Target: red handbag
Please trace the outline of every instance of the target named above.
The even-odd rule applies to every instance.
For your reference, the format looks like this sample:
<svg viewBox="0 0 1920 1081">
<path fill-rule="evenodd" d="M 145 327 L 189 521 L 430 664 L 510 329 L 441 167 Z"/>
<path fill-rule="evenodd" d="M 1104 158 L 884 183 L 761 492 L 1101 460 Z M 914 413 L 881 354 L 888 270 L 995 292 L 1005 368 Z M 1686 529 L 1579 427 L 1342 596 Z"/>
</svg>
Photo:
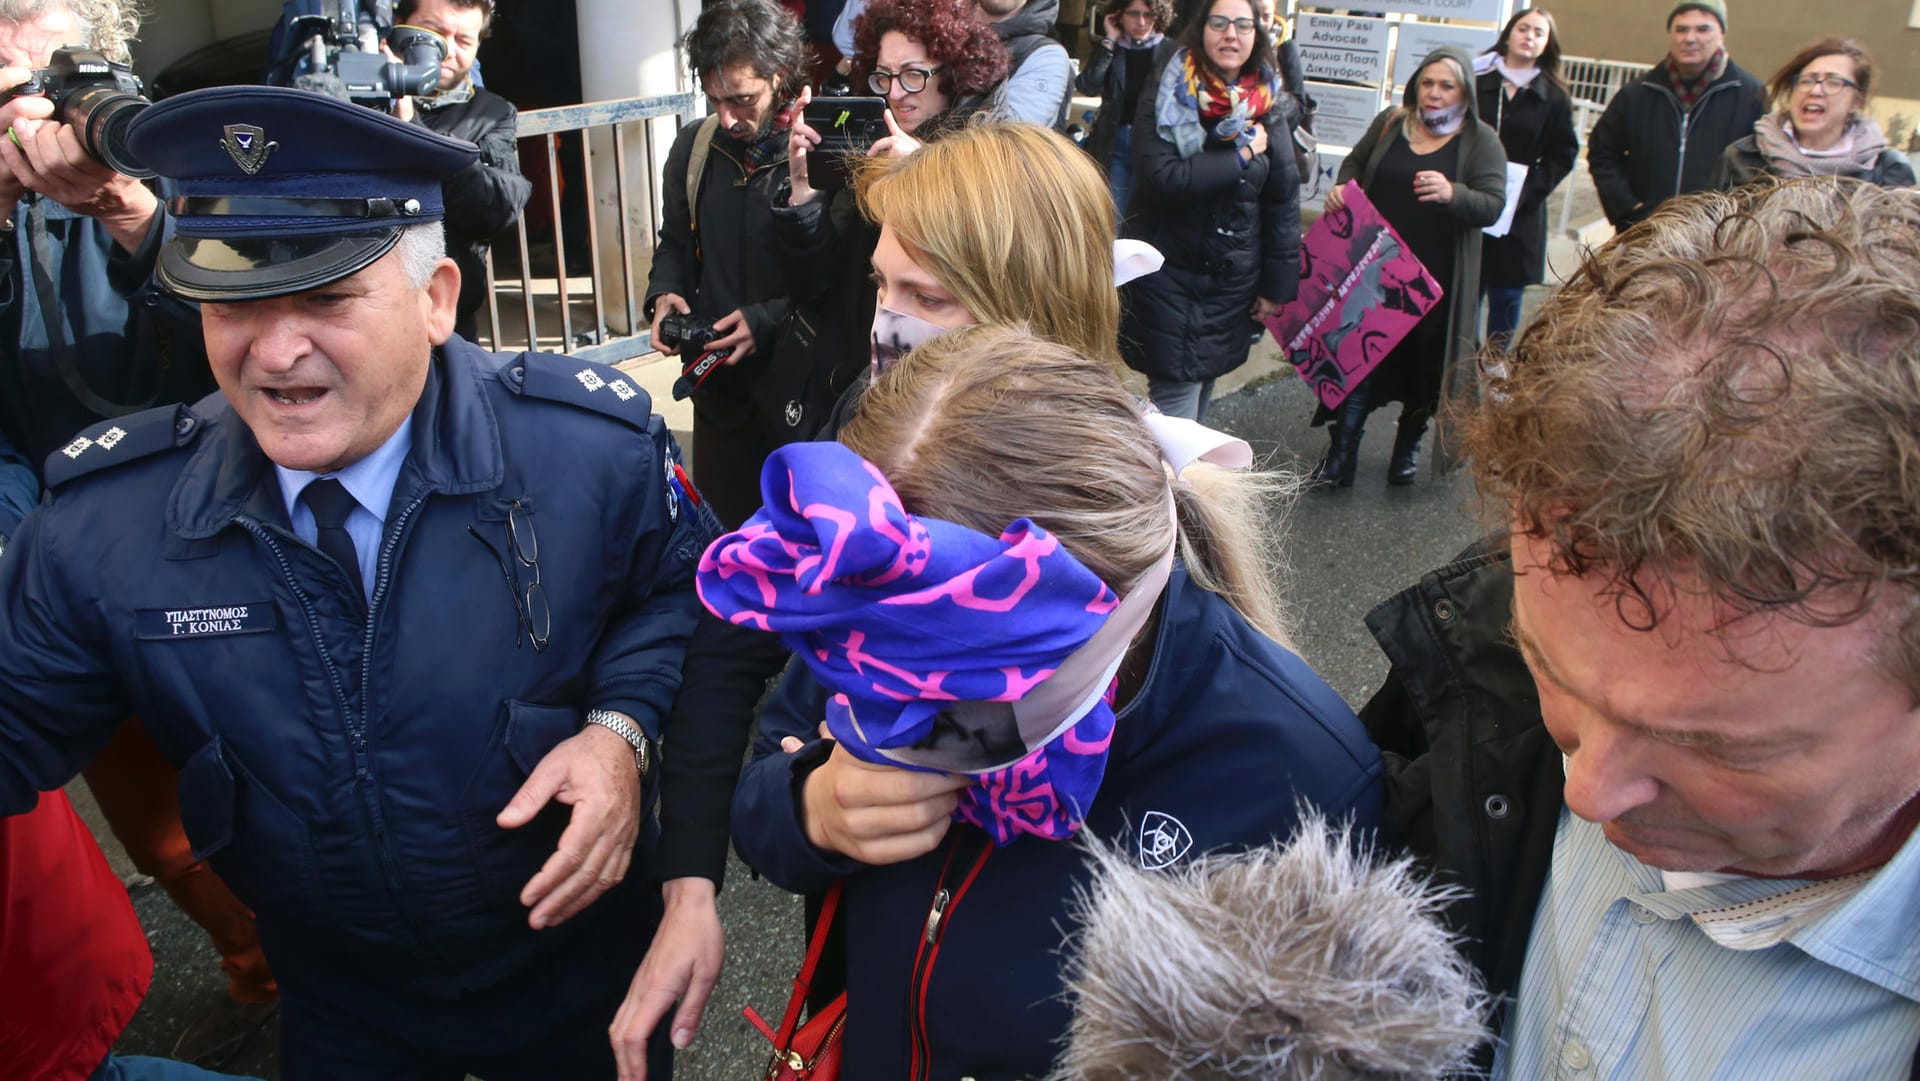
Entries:
<svg viewBox="0 0 1920 1081">
<path fill-rule="evenodd" d="M 751 1006 L 743 1008 L 744 1017 L 772 1043 L 774 1051 L 764 1075 L 764 1081 L 838 1081 L 847 998 L 844 991 L 800 1025 L 800 1018 L 842 894 L 841 884 L 835 883 L 824 896 L 821 912 L 811 933 L 808 950 L 777 1033 Z"/>
</svg>

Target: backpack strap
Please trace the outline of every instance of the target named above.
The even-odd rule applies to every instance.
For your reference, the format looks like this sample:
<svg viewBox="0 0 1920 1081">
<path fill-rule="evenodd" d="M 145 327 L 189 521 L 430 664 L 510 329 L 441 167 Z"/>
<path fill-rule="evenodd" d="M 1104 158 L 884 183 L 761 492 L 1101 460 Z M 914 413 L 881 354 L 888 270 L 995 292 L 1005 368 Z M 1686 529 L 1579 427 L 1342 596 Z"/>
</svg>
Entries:
<svg viewBox="0 0 1920 1081">
<path fill-rule="evenodd" d="M 716 113 L 704 119 L 695 134 L 695 142 L 691 149 L 687 172 L 687 194 L 691 230 L 695 235 L 699 232 L 697 209 L 704 174 L 713 138 L 719 127 L 721 117 Z"/>
</svg>

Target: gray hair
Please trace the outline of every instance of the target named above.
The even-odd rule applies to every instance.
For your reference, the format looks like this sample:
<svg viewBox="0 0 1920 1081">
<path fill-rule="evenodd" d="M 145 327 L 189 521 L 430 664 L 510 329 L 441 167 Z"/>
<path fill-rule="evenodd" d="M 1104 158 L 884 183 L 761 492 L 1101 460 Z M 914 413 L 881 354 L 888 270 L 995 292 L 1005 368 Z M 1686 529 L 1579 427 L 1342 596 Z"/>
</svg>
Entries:
<svg viewBox="0 0 1920 1081">
<path fill-rule="evenodd" d="M 129 43 L 137 36 L 142 14 L 137 0 L 0 0 L 0 22 L 23 24 L 50 14 L 64 12 L 71 15 L 80 25 L 86 45 L 102 53 L 110 60 L 122 63 L 130 62 Z"/>
<path fill-rule="evenodd" d="M 393 249 L 409 282 L 417 289 L 425 287 L 440 259 L 446 256 L 445 232 L 442 224 L 436 221 L 417 224 L 404 229 Z"/>
</svg>

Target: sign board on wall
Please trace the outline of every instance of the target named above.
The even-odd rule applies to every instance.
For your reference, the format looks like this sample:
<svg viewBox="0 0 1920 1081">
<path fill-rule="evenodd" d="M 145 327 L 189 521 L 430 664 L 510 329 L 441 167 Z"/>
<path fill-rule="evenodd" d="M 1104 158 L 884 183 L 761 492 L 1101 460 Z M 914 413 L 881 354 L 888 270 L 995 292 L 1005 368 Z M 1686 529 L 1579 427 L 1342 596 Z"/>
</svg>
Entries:
<svg viewBox="0 0 1920 1081">
<path fill-rule="evenodd" d="M 1403 86 L 1412 79 L 1421 61 L 1435 49 L 1451 45 L 1464 49 L 1472 57 L 1491 47 L 1497 40 L 1498 32 L 1493 29 L 1408 22 L 1401 24 L 1399 40 L 1394 59 L 1392 86 Z"/>
<path fill-rule="evenodd" d="M 1307 92 L 1318 104 L 1313 126 L 1314 133 L 1323 146 L 1353 147 L 1383 106 L 1382 94 L 1378 89 L 1309 82 Z"/>
<path fill-rule="evenodd" d="M 1366 0 L 1355 5 L 1370 11 L 1392 12 L 1427 18 L 1467 20 L 1498 24 L 1502 22 L 1508 10 L 1508 0 Z M 1316 2 L 1306 6 L 1323 7 L 1343 6 L 1328 0 L 1323 3 Z"/>
<path fill-rule="evenodd" d="M 1377 85 L 1386 78 L 1389 41 L 1389 23 L 1380 19 L 1343 17 L 1302 13 L 1294 24 L 1294 38 L 1299 48 L 1307 78 Z"/>
</svg>

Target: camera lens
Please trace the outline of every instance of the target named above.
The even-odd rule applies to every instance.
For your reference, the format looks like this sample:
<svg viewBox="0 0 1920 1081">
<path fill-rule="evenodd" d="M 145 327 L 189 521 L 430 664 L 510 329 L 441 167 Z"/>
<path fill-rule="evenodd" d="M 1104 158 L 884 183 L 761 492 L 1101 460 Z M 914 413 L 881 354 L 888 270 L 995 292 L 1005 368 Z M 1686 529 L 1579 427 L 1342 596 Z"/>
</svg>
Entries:
<svg viewBox="0 0 1920 1081">
<path fill-rule="evenodd" d="M 86 152 L 120 174 L 139 179 L 154 177 L 156 173 L 137 162 L 127 146 L 127 130 L 132 119 L 152 103 L 138 95 L 109 86 L 100 86 L 84 90 L 67 98 L 62 111 L 62 120 L 74 128 Z"/>
</svg>

